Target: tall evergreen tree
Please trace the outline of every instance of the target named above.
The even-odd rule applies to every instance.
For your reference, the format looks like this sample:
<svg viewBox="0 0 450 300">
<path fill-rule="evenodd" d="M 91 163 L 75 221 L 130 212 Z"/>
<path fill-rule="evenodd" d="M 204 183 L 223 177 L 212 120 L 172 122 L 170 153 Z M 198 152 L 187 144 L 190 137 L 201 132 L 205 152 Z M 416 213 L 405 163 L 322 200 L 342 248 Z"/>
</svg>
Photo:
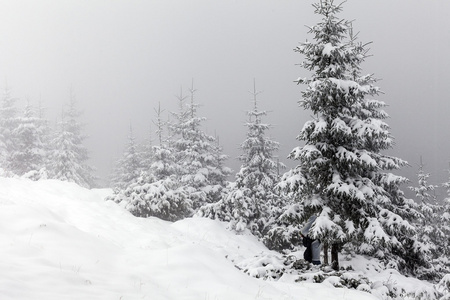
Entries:
<svg viewBox="0 0 450 300">
<path fill-rule="evenodd" d="M 379 88 L 374 85 L 375 80 L 372 75 L 360 76 L 361 64 L 366 56 L 365 46 L 350 38 L 351 23 L 336 16 L 342 9 L 341 5 L 336 5 L 333 0 L 323 0 L 313 5 L 316 13 L 322 17 L 321 21 L 309 29 L 315 40 L 302 43 L 295 51 L 306 56 L 301 66 L 312 73 L 311 77 L 297 80 L 298 84 L 307 84 L 306 90 L 302 92 L 302 99 L 299 103 L 304 109 L 312 111 L 314 118 L 306 123 L 297 138 L 306 144 L 296 148 L 290 153 L 289 158 L 299 161 L 299 165 L 284 175 L 280 187 L 294 198 L 300 200 L 303 221 L 307 220 L 314 213 L 317 217 L 310 232 L 312 239 L 320 239 L 323 243 L 332 245 L 332 267 L 339 269 L 338 253 L 341 245 L 348 242 L 354 243 L 360 251 L 388 260 L 395 254 L 401 253 L 406 256 L 405 243 L 411 240 L 409 233 L 414 228 L 395 211 L 396 204 L 392 198 L 398 197 L 398 201 L 404 201 L 398 187 L 407 179 L 385 172 L 403 167 L 407 163 L 398 158 L 388 156 L 380 152 L 392 147 L 393 139 L 389 131 L 389 126 L 382 120 L 388 117 L 382 109 L 386 103 L 368 98 L 378 95 Z"/>
<path fill-rule="evenodd" d="M 82 124 L 78 121 L 82 113 L 77 108 L 75 98 L 71 91 L 70 98 L 67 110 L 63 114 L 62 119 L 59 125 L 59 129 L 52 143 L 54 146 L 51 156 L 51 163 L 49 172 L 49 176 L 54 179 L 58 179 L 64 181 L 74 182 L 84 187 L 91 187 L 95 185 L 93 173 L 93 168 L 87 164 L 89 157 L 87 149 L 83 144 L 86 137 L 82 131 Z"/>
</svg>

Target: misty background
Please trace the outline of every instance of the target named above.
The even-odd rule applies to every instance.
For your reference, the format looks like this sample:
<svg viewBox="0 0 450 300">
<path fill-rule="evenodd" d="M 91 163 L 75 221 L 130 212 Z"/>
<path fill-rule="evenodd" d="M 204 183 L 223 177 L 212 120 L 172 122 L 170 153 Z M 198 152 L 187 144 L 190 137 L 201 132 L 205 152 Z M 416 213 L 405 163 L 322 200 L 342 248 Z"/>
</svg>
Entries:
<svg viewBox="0 0 450 300">
<path fill-rule="evenodd" d="M 316 1 L 269 0 L 168 0 L 160 1 L 116 0 L 16 1 L 0 0 L 0 89 L 9 86 L 13 97 L 19 98 L 18 106 L 23 107 L 28 99 L 36 106 L 40 103 L 47 108 L 46 117 L 52 124 L 60 120 L 62 108 L 69 100 L 71 88 L 75 95 L 78 107 L 84 111 L 81 121 L 86 124 L 84 131 L 89 137 L 84 144 L 90 151 L 91 165 L 96 167 L 100 185 L 105 185 L 116 160 L 121 157 L 131 125 L 138 142 L 142 141 L 156 129 L 152 122 L 159 102 L 166 113 L 178 110 L 178 101 L 175 96 L 180 94 L 180 88 L 186 96 L 193 80 L 197 90 L 195 101 L 201 104 L 198 116 L 207 117 L 206 130 L 211 135 L 217 135 L 229 159 L 226 164 L 235 171 L 239 171 L 239 146 L 246 136 L 246 111 L 252 109 L 253 82 L 255 78 L 260 109 L 270 111 L 263 121 L 274 125 L 268 134 L 281 145 L 278 155 L 289 169 L 298 163 L 285 158 L 292 149 L 301 143 L 295 139 L 304 123 L 312 117 L 297 104 L 304 87 L 293 83 L 299 77 L 305 77 L 309 74 L 297 65 L 305 58 L 292 50 L 300 43 L 313 38 L 305 25 L 313 26 L 320 20 L 311 5 Z M 352 20 L 360 41 L 371 43 L 370 57 L 363 66 L 363 73 L 374 73 L 383 94 L 377 98 L 387 103 L 388 121 L 397 145 L 388 153 L 408 161 L 411 166 L 393 173 L 406 176 L 416 185 L 418 166 L 422 155 L 425 172 L 432 173 L 428 183 L 440 184 L 448 180 L 450 133 L 450 105 L 447 98 L 450 92 L 450 58 L 448 54 L 450 43 L 450 1 L 377 0 L 348 0 L 340 17 Z M 441 189 L 436 192 L 442 196 L 446 191 Z M 157 136 L 153 133 L 154 144 Z"/>
</svg>

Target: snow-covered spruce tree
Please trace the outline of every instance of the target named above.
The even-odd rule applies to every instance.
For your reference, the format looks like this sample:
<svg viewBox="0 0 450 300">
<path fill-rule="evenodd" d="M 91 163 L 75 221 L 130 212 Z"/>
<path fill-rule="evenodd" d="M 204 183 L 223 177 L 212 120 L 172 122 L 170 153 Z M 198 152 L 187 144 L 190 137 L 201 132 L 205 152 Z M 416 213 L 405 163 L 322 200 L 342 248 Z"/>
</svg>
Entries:
<svg viewBox="0 0 450 300">
<path fill-rule="evenodd" d="M 143 171 L 137 181 L 130 184 L 125 188 L 121 190 L 117 190 L 114 195 L 107 198 L 118 203 L 127 209 L 134 215 L 138 217 L 157 217 L 169 221 L 176 221 L 191 216 L 193 212 L 192 207 L 192 203 L 187 188 L 177 180 L 175 159 L 174 152 L 168 140 L 163 138 L 163 125 L 160 107 L 157 111 L 157 134 L 159 138 L 159 145 L 152 147 L 152 164 L 149 171 Z"/>
<path fill-rule="evenodd" d="M 176 160 L 177 167 L 176 174 L 181 184 L 187 187 L 192 200 L 194 211 L 205 204 L 217 201 L 216 197 L 217 193 L 222 187 L 216 184 L 218 182 L 225 182 L 226 174 L 221 173 L 223 170 L 218 169 L 217 160 L 217 152 L 221 148 L 215 148 L 215 138 L 205 133 L 202 128 L 202 124 L 207 118 L 197 116 L 197 109 L 199 105 L 194 102 L 195 88 L 190 88 L 190 103 L 186 104 L 183 102 L 186 98 L 181 95 L 178 98 L 180 102 L 180 109 L 179 113 L 171 113 L 175 118 L 175 122 L 171 124 L 170 129 L 174 135 L 173 142 L 174 153 Z M 223 177 L 222 181 L 219 177 Z"/>
<path fill-rule="evenodd" d="M 421 156 L 419 167 L 419 170 L 417 174 L 418 180 L 418 187 L 412 186 L 408 187 L 415 193 L 415 195 L 422 205 L 424 210 L 431 210 L 431 208 L 424 206 L 429 206 L 429 204 L 435 204 L 437 203 L 431 203 L 434 196 L 434 192 L 437 187 L 436 185 L 432 185 L 428 184 L 428 179 L 431 175 L 429 173 L 425 173 L 423 169 L 424 167 Z"/>
<path fill-rule="evenodd" d="M 447 189 L 447 196 L 444 200 L 442 212 L 438 223 L 441 231 L 444 233 L 445 237 L 442 241 L 443 245 L 441 255 L 442 262 L 445 266 L 449 275 L 450 273 L 450 169 L 448 170 L 449 176 L 449 180 L 442 185 Z"/>
<path fill-rule="evenodd" d="M 18 114 L 17 112 L 16 103 L 17 99 L 12 97 L 10 88 L 6 86 L 3 92 L 0 107 L 0 168 L 2 168 L 6 176 L 14 175 L 8 169 L 9 158 L 10 158 L 15 149 L 15 144 L 13 138 L 13 132 L 17 126 L 17 118 Z"/>
<path fill-rule="evenodd" d="M 380 152 L 392 147 L 393 141 L 388 125 L 383 121 L 388 115 L 381 109 L 385 106 L 384 102 L 366 98 L 376 96 L 380 90 L 374 85 L 375 79 L 370 75 L 360 76 L 361 64 L 366 56 L 365 46 L 349 37 L 351 29 L 351 23 L 336 16 L 342 9 L 341 5 L 336 5 L 333 0 L 324 0 L 314 4 L 315 12 L 323 19 L 309 30 L 314 37 L 314 42 L 303 42 L 295 51 L 306 56 L 301 66 L 313 74 L 310 78 L 298 78 L 298 83 L 307 85 L 306 90 L 302 92 L 302 99 L 299 103 L 304 109 L 312 111 L 314 118 L 306 123 L 297 138 L 306 145 L 297 147 L 290 153 L 289 158 L 299 161 L 299 165 L 285 174 L 280 184 L 280 188 L 300 202 L 302 210 L 301 218 L 305 221 L 313 214 L 318 215 L 311 232 L 312 237 L 332 246 L 332 267 L 339 269 L 338 254 L 341 244 L 352 242 L 360 252 L 376 256 L 387 261 L 397 255 L 407 256 L 403 244 L 412 239 L 411 234 L 413 227 L 401 216 L 395 212 L 395 197 L 402 201 L 398 186 L 407 179 L 385 172 L 405 166 L 406 162 L 398 158 L 388 156 Z"/>
<path fill-rule="evenodd" d="M 130 184 L 137 181 L 143 170 L 141 163 L 141 158 L 139 153 L 137 147 L 133 133 L 132 126 L 130 125 L 127 144 L 123 153 L 122 158 L 117 161 L 115 169 L 112 176 L 111 185 L 113 188 L 120 189 L 124 189 Z"/>
<path fill-rule="evenodd" d="M 240 170 L 236 175 L 235 182 L 231 185 L 227 195 L 223 199 L 216 203 L 200 208 L 199 215 L 212 218 L 217 218 L 221 220 L 230 222 L 230 228 L 238 232 L 248 229 L 256 236 L 262 238 L 270 229 L 272 213 L 279 208 L 281 200 L 279 196 L 274 190 L 279 178 L 278 171 L 280 165 L 274 157 L 274 153 L 280 145 L 265 135 L 270 125 L 262 122 L 262 118 L 268 112 L 259 110 L 257 104 L 257 93 L 254 87 L 253 95 L 254 108 L 247 113 L 249 118 L 245 125 L 248 129 L 246 139 L 241 145 L 242 154 L 238 157 L 242 164 Z"/>
<path fill-rule="evenodd" d="M 91 188 L 94 184 L 93 168 L 86 163 L 89 158 L 87 148 L 82 144 L 86 137 L 82 132 L 82 124 L 78 121 L 82 113 L 77 109 L 74 95 L 71 93 L 67 110 L 63 113 L 61 122 L 59 123 L 59 127 L 52 142 L 53 147 L 51 155 L 51 163 L 49 167 L 49 178 L 77 183 L 81 186 Z"/>
<path fill-rule="evenodd" d="M 17 127 L 12 130 L 12 136 L 14 143 L 14 152 L 9 153 L 8 162 L 8 170 L 17 175 L 21 176 L 27 173 L 33 172 L 27 175 L 38 180 L 39 171 L 45 166 L 47 153 L 43 141 L 45 130 L 45 121 L 35 116 L 32 105 L 28 102 L 25 108 L 23 116 L 16 118 Z"/>
<path fill-rule="evenodd" d="M 446 273 L 450 272 L 449 263 L 448 258 L 443 256 L 447 248 L 448 253 L 449 238 L 445 231 L 445 227 L 441 227 L 441 214 L 445 207 L 438 204 L 435 195 L 435 189 L 439 186 L 428 184 L 428 180 L 431 174 L 425 172 L 421 156 L 419 167 L 418 176 L 418 187 L 410 186 L 409 188 L 414 192 L 418 202 L 418 209 L 420 213 L 414 222 L 417 229 L 416 239 L 418 244 L 426 253 L 426 261 L 429 262 L 426 266 L 419 266 L 417 269 L 417 277 L 421 279 L 430 280 L 434 280 L 442 278 Z"/>
<path fill-rule="evenodd" d="M 443 212 L 441 217 L 442 223 L 442 228 L 445 230 L 447 238 L 450 238 L 450 222 L 447 221 L 450 221 L 450 169 L 448 170 L 449 178 L 447 182 L 443 184 L 443 187 L 445 187 L 447 191 L 447 196 L 444 200 L 443 208 Z M 449 251 L 450 249 L 450 243 L 447 243 L 447 251 Z M 450 257 L 450 252 L 448 256 L 446 257 Z"/>
<path fill-rule="evenodd" d="M 46 179 L 48 177 L 48 173 L 49 167 L 51 163 L 51 158 L 52 148 L 51 141 L 54 133 L 54 129 L 49 125 L 49 122 L 46 117 L 46 108 L 42 106 L 41 100 L 39 101 L 37 109 L 37 116 L 39 127 L 40 139 L 43 144 L 44 157 L 43 168 L 38 172 L 33 172 L 29 174 L 29 178 L 36 180 L 42 179 Z"/>
</svg>

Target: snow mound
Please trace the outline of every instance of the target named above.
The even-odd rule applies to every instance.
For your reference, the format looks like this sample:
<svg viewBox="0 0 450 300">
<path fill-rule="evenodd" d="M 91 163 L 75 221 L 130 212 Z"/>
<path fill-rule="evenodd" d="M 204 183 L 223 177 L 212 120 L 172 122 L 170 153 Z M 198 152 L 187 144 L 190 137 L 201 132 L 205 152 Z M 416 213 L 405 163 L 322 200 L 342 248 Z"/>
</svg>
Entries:
<svg viewBox="0 0 450 300">
<path fill-rule="evenodd" d="M 137 218 L 113 202 L 104 200 L 112 191 L 107 189 L 89 190 L 75 184 L 53 180 L 33 181 L 25 179 L 12 179 L 0 178 L 0 247 L 2 251 L 0 258 L 0 299 L 109 299 L 165 299 L 337 299 L 360 300 L 378 299 L 373 295 L 365 292 L 341 288 L 337 289 L 330 285 L 305 282 L 295 282 L 295 276 L 284 276 L 277 281 L 257 279 L 246 274 L 236 266 L 251 261 L 261 253 L 271 254 L 272 260 L 267 262 L 256 259 L 258 264 L 264 265 L 277 263 L 276 252 L 269 251 L 251 235 L 238 235 L 226 230 L 226 224 L 208 219 L 192 218 L 172 223 L 153 218 Z"/>
</svg>

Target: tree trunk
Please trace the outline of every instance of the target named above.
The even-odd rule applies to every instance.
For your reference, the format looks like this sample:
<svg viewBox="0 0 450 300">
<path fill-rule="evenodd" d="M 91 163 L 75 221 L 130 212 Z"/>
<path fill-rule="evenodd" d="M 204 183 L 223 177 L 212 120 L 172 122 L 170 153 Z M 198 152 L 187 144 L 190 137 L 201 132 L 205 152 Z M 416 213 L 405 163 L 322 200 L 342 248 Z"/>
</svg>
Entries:
<svg viewBox="0 0 450 300">
<path fill-rule="evenodd" d="M 324 243 L 323 247 L 324 255 L 324 265 L 328 265 L 329 264 L 328 257 L 328 243 Z"/>
<path fill-rule="evenodd" d="M 338 261 L 339 245 L 337 244 L 332 244 L 331 251 L 331 266 L 333 270 L 338 271 L 339 271 L 339 259 Z"/>
</svg>

